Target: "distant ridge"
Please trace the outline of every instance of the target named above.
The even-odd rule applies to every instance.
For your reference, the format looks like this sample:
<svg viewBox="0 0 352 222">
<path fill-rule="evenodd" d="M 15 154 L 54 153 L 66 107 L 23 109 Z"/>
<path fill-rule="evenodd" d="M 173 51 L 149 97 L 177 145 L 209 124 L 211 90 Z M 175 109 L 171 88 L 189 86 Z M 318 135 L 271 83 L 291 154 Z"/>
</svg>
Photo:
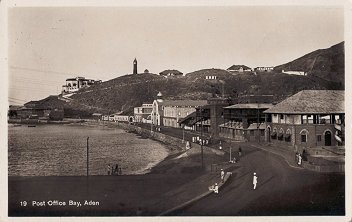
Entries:
<svg viewBox="0 0 352 222">
<path fill-rule="evenodd" d="M 307 75 L 313 78 L 320 78 L 326 80 L 340 83 L 344 86 L 345 65 L 345 61 L 344 42 L 342 42 L 325 49 L 319 49 L 303 56 L 299 58 L 285 64 L 277 66 L 274 69 L 279 72 L 282 70 L 291 71 L 302 71 L 307 72 Z"/>
<path fill-rule="evenodd" d="M 40 104 L 43 108 L 47 105 L 51 107 L 57 106 L 64 107 L 66 116 L 88 116 L 96 111 L 104 114 L 108 114 L 120 112 L 124 114 L 133 114 L 133 108 L 141 105 L 145 102 L 150 102 L 154 100 L 159 91 L 163 93 L 164 99 L 171 99 L 204 100 L 213 97 L 241 98 L 247 95 L 272 95 L 272 102 L 276 103 L 302 90 L 318 90 L 322 89 L 335 90 L 344 90 L 344 41 L 327 49 L 320 49 L 305 55 L 291 62 L 278 66 L 271 72 L 264 72 L 255 74 L 254 72 L 232 73 L 226 70 L 211 68 L 198 70 L 184 75 L 177 78 L 165 78 L 159 75 L 150 73 L 144 73 L 137 75 L 124 75 L 99 84 L 93 85 L 91 87 L 80 89 L 77 94 L 70 97 L 71 100 L 64 102 L 54 97 L 50 97 L 47 99 L 40 100 Z M 281 73 L 281 69 L 295 71 L 304 71 L 309 74 L 306 76 L 290 75 Z M 215 76 L 218 78 L 207 78 L 210 76 Z"/>
</svg>

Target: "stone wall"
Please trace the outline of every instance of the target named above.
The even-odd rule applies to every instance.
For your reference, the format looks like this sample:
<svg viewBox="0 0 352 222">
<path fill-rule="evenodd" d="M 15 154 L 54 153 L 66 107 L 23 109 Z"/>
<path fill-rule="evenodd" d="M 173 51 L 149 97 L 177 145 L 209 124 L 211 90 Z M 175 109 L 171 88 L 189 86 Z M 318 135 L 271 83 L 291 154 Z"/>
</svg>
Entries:
<svg viewBox="0 0 352 222">
<path fill-rule="evenodd" d="M 145 129 L 137 126 L 123 123 L 118 123 L 117 125 L 127 131 L 139 134 L 139 135 L 146 136 L 150 137 L 155 140 L 166 144 L 170 144 L 177 147 L 178 149 L 182 150 L 186 150 L 186 143 L 181 140 L 183 139 L 181 139 L 167 135 L 157 132 L 155 132 L 151 133 L 149 129 Z M 217 155 L 224 155 L 225 153 L 224 151 L 215 149 L 205 146 L 203 146 L 204 150 L 203 149 L 204 152 L 213 153 Z M 201 147 L 199 144 L 195 143 L 191 143 L 191 149 L 194 150 L 200 151 Z"/>
</svg>

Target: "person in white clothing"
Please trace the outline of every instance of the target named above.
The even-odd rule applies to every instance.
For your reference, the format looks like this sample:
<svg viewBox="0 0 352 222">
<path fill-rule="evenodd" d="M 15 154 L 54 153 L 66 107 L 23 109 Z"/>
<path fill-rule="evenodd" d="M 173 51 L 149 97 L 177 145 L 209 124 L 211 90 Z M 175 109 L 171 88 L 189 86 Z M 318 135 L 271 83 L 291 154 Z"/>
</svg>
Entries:
<svg viewBox="0 0 352 222">
<path fill-rule="evenodd" d="M 214 188 L 214 193 L 218 194 L 218 186 L 216 182 Z"/>
<path fill-rule="evenodd" d="M 221 169 L 221 173 L 220 174 L 222 183 L 223 181 L 224 183 L 224 178 L 225 174 L 223 169 Z"/>
<path fill-rule="evenodd" d="M 253 187 L 254 185 L 253 189 L 255 190 L 257 185 L 257 180 L 258 176 L 257 178 L 255 171 L 253 177 Z"/>
<path fill-rule="evenodd" d="M 298 154 L 298 165 L 301 165 L 302 163 L 302 158 L 301 154 Z"/>
</svg>

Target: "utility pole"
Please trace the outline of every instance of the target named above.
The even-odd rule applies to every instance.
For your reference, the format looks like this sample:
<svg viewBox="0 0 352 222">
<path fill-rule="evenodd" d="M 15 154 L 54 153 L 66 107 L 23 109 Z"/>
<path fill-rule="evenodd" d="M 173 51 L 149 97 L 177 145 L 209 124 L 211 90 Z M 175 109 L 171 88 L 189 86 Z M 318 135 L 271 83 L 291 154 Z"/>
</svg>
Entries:
<svg viewBox="0 0 352 222">
<path fill-rule="evenodd" d="M 232 159 L 232 157 L 231 159 L 232 147 L 230 145 L 230 163 Z"/>
<path fill-rule="evenodd" d="M 87 137 L 87 178 L 89 175 L 89 137 Z"/>
<path fill-rule="evenodd" d="M 182 143 L 186 142 L 184 140 L 184 129 L 185 125 L 182 127 L 183 131 Z"/>
<path fill-rule="evenodd" d="M 202 165 L 202 169 L 204 169 L 204 165 L 203 150 L 203 111 L 201 108 L 201 157 Z"/>
<path fill-rule="evenodd" d="M 259 121 L 260 123 L 259 116 L 259 104 L 258 102 L 257 116 L 257 129 L 258 143 L 260 142 L 260 124 Z"/>
<path fill-rule="evenodd" d="M 200 132 L 200 146 L 202 158 L 202 169 L 204 169 L 204 164 L 203 149 L 203 110 L 201 107 L 200 112 L 201 116 L 201 120 L 200 125 L 201 125 Z"/>
</svg>

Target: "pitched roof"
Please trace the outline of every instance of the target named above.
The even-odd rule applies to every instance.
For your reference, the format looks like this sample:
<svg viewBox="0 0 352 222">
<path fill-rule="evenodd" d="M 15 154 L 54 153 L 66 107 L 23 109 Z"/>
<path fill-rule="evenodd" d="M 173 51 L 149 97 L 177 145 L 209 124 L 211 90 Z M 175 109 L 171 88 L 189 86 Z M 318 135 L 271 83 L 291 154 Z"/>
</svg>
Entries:
<svg viewBox="0 0 352 222">
<path fill-rule="evenodd" d="M 243 65 L 233 65 L 226 70 L 238 70 L 242 67 L 244 70 L 248 69 L 252 69 L 250 67 Z"/>
<path fill-rule="evenodd" d="M 255 130 L 258 129 L 258 124 L 256 123 L 252 123 L 247 129 L 251 130 Z M 264 123 L 260 123 L 259 125 L 259 129 L 263 130 L 264 129 L 265 131 L 265 127 L 266 128 Z"/>
<path fill-rule="evenodd" d="M 344 104 L 344 90 L 303 90 L 290 97 L 279 103 L 273 107 L 263 112 L 266 113 L 275 113 L 298 114 L 322 114 L 345 113 Z"/>
<path fill-rule="evenodd" d="M 168 74 L 177 75 L 183 75 L 183 73 L 177 70 L 165 70 L 161 72 L 158 74 L 163 75 L 170 75 Z"/>
<path fill-rule="evenodd" d="M 164 100 L 162 103 L 163 106 L 190 106 L 195 107 L 202 106 L 206 104 L 207 104 L 207 100 Z"/>
<path fill-rule="evenodd" d="M 237 104 L 225 107 L 225 109 L 268 109 L 274 106 L 272 104 L 264 103 L 246 103 L 244 104 Z"/>
</svg>

